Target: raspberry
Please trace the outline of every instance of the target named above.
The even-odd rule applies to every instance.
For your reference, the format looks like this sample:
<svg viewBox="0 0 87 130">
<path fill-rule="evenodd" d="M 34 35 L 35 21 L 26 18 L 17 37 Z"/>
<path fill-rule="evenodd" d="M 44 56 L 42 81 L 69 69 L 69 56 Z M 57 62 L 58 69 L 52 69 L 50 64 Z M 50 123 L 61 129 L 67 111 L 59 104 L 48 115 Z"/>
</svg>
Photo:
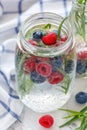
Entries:
<svg viewBox="0 0 87 130">
<path fill-rule="evenodd" d="M 67 40 L 67 36 L 61 36 L 60 41 L 65 42 Z"/>
<path fill-rule="evenodd" d="M 35 41 L 31 39 L 32 40 L 30 40 L 27 42 L 34 46 L 37 46 L 38 43 Z"/>
<path fill-rule="evenodd" d="M 87 93 L 83 92 L 80 92 L 76 94 L 75 98 L 77 103 L 84 104 L 87 102 Z"/>
<path fill-rule="evenodd" d="M 35 61 L 33 59 L 29 58 L 25 60 L 24 65 L 24 70 L 27 72 L 32 72 L 35 68 L 36 64 L 35 66 Z"/>
<path fill-rule="evenodd" d="M 52 70 L 52 68 L 50 64 L 43 62 L 41 62 L 37 64 L 36 69 L 37 73 L 38 73 L 43 76 L 46 77 L 47 77 L 51 74 Z"/>
<path fill-rule="evenodd" d="M 48 79 L 48 82 L 51 84 L 55 84 L 59 83 L 64 79 L 64 75 L 62 73 L 55 71 L 56 72 L 52 72 Z"/>
<path fill-rule="evenodd" d="M 53 32 L 49 33 L 46 35 L 42 37 L 42 40 L 44 44 L 49 45 L 54 45 L 56 43 L 57 39 L 57 35 Z"/>
<path fill-rule="evenodd" d="M 41 117 L 40 117 L 39 121 L 40 125 L 46 128 L 49 128 L 53 125 L 54 121 L 53 117 L 50 115 L 45 115 Z"/>
<path fill-rule="evenodd" d="M 79 60 L 80 59 L 87 59 L 87 51 L 83 51 L 81 53 L 80 51 L 77 55 Z"/>
</svg>

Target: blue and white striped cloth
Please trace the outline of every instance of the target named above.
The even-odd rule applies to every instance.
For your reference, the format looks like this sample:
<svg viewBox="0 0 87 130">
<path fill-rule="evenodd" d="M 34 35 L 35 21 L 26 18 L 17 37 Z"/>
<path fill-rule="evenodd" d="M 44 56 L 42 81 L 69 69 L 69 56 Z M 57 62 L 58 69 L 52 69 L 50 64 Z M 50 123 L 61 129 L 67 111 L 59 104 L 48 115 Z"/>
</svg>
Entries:
<svg viewBox="0 0 87 130">
<path fill-rule="evenodd" d="M 17 120 L 19 119 L 21 113 L 23 108 L 23 104 L 20 101 L 15 91 L 15 82 L 13 81 L 11 81 L 10 75 L 11 71 L 15 68 L 14 63 L 14 55 L 16 43 L 15 39 L 19 30 L 20 25 L 24 20 L 26 18 L 35 13 L 40 12 L 53 12 L 59 14 L 63 16 L 68 15 L 69 12 L 71 8 L 71 0 L 0 0 L 0 130 L 5 130 L 10 126 Z"/>
</svg>

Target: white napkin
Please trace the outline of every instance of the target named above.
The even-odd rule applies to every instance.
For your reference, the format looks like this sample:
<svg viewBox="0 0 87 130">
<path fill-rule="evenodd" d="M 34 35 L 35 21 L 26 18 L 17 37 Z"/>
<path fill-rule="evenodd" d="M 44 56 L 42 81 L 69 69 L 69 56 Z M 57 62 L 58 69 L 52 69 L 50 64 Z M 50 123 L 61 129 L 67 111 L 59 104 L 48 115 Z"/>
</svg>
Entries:
<svg viewBox="0 0 87 130">
<path fill-rule="evenodd" d="M 10 75 L 11 71 L 15 69 L 14 62 L 14 53 L 15 51 L 16 41 L 13 39 L 16 38 L 21 22 L 24 21 L 25 18 L 35 13 L 40 12 L 44 12 L 42 11 L 49 12 L 53 12 L 59 14 L 63 16 L 67 15 L 71 8 L 71 0 L 0 0 L 0 130 L 5 130 L 10 126 L 17 120 L 18 120 L 21 113 L 23 109 L 23 105 L 18 98 L 18 97 L 15 91 L 15 82 L 11 80 Z"/>
<path fill-rule="evenodd" d="M 23 109 L 23 105 L 20 101 L 18 96 L 17 95 L 15 91 L 15 83 L 12 83 L 15 81 L 11 81 L 10 74 L 10 73 L 14 68 L 14 53 L 16 44 L 15 40 L 13 43 L 13 40 L 9 40 L 11 41 L 7 41 L 2 44 L 0 44 L 0 130 L 4 130 L 8 128 L 13 123 L 17 120 L 19 120 L 20 115 Z"/>
<path fill-rule="evenodd" d="M 69 12 L 71 8 L 71 0 L 32 0 L 34 1 L 30 0 L 15 0 L 15 2 L 11 0 L 6 0 L 7 1 L 10 1 L 8 6 L 8 4 L 7 5 L 9 8 L 9 5 L 12 5 L 10 4 L 14 5 L 10 10 L 10 12 L 8 8 L 7 7 L 7 11 L 4 11 L 3 16 L 2 14 L 2 19 L 0 21 L 0 32 L 6 31 L 6 30 L 14 28 L 15 30 L 15 27 L 19 26 L 21 21 L 24 21 L 25 18 L 35 13 L 42 12 L 42 11 L 47 12 L 52 12 L 57 13 L 63 16 L 68 15 Z M 34 2 L 37 2 L 37 4 L 33 5 Z M 26 8 L 24 11 L 23 7 L 27 7 Z M 5 1 L 5 0 L 3 0 L 2 1 L 1 5 L 2 3 L 3 5 L 3 1 Z M 4 8 L 6 7 L 4 6 L 3 6 Z M 14 10 L 15 7 L 15 12 Z M 8 2 L 6 2 L 4 2 L 6 3 Z M 25 5 L 24 3 L 25 1 Z M 13 11 L 12 9 L 13 7 Z"/>
</svg>

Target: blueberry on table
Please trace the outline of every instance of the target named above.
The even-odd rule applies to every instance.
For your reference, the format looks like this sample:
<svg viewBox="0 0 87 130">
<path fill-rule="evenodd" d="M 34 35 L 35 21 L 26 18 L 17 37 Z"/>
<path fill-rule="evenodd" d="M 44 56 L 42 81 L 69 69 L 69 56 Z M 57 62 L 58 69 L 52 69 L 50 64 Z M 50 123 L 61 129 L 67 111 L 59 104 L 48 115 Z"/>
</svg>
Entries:
<svg viewBox="0 0 87 130">
<path fill-rule="evenodd" d="M 77 103 L 81 104 L 85 104 L 87 101 L 87 93 L 83 92 L 80 92 L 76 94 L 75 99 Z"/>
<path fill-rule="evenodd" d="M 38 73 L 36 71 L 32 71 L 34 72 L 31 72 L 30 79 L 35 83 L 43 83 L 46 79 L 46 78 L 42 76 Z"/>
<path fill-rule="evenodd" d="M 43 32 L 39 30 L 38 30 L 34 32 L 33 35 L 33 39 L 38 40 L 40 40 L 42 38 L 43 34 Z"/>
<path fill-rule="evenodd" d="M 73 69 L 74 64 L 73 60 L 68 60 L 65 64 L 65 72 L 67 73 L 71 73 L 71 72 Z"/>
<path fill-rule="evenodd" d="M 87 64 L 87 63 L 81 60 L 78 60 L 77 63 L 76 71 L 78 74 L 82 74 L 86 72 Z"/>
</svg>

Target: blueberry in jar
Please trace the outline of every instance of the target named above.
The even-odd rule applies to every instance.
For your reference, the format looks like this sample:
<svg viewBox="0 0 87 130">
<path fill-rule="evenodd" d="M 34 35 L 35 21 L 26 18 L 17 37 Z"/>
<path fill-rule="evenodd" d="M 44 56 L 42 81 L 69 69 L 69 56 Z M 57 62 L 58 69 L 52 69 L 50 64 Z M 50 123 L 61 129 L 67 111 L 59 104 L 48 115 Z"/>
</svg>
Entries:
<svg viewBox="0 0 87 130">
<path fill-rule="evenodd" d="M 38 73 L 36 71 L 32 71 L 34 72 L 31 72 L 30 79 L 35 83 L 43 83 L 46 79 L 46 78 L 42 76 Z"/>
<path fill-rule="evenodd" d="M 43 32 L 39 30 L 38 30 L 34 32 L 33 35 L 33 39 L 37 40 L 41 40 L 42 36 L 43 36 Z"/>
<path fill-rule="evenodd" d="M 87 66 L 86 62 L 82 61 L 83 60 L 78 60 L 77 63 L 76 71 L 78 74 L 82 74 L 86 72 L 86 66 Z"/>
<path fill-rule="evenodd" d="M 63 60 L 62 61 L 62 56 L 57 56 L 59 57 L 55 57 L 51 59 L 52 69 L 56 71 L 58 68 L 62 68 Z"/>
<path fill-rule="evenodd" d="M 65 72 L 67 73 L 71 73 L 71 71 L 73 71 L 74 64 L 73 60 L 68 60 L 65 64 Z"/>
</svg>

